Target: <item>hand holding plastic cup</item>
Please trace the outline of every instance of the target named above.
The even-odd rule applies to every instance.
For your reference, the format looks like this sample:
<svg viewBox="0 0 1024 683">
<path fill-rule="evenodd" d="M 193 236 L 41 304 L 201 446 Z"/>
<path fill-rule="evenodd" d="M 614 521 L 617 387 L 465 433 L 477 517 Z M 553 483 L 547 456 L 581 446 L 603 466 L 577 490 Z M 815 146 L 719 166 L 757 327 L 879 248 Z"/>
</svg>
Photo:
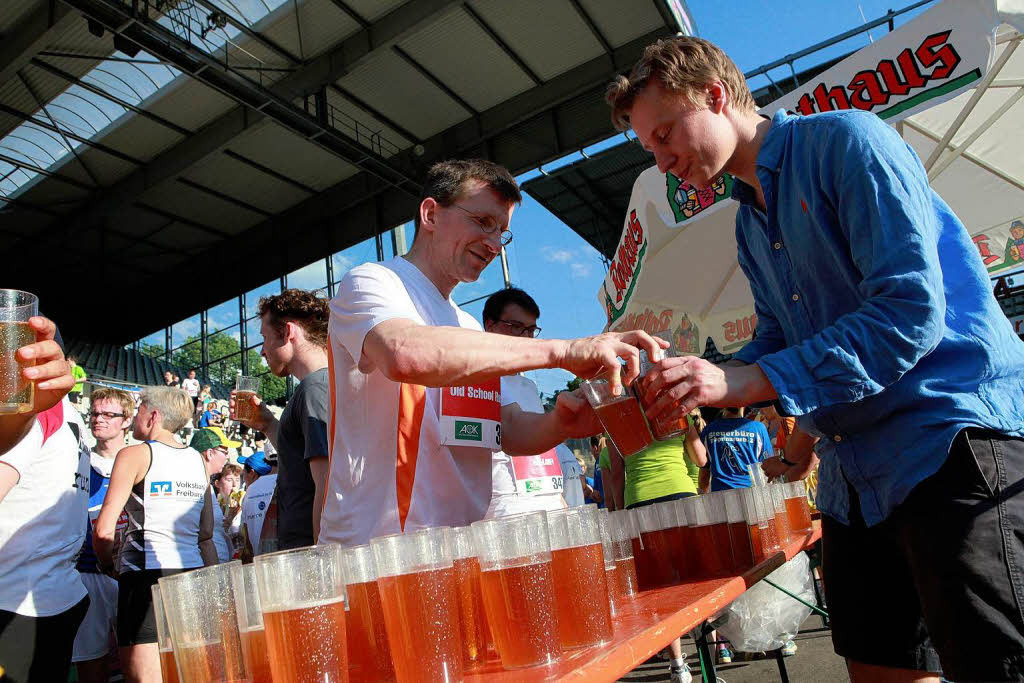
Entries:
<svg viewBox="0 0 1024 683">
<path fill-rule="evenodd" d="M 21 348 L 36 342 L 36 333 L 29 324 L 29 319 L 38 314 L 38 298 L 32 293 L 16 290 L 0 289 L 0 415 L 7 414 L 31 412 L 34 402 L 34 383 L 24 377 L 22 371 L 25 364 L 16 359 L 16 352 Z"/>
<path fill-rule="evenodd" d="M 652 444 L 653 439 L 642 409 L 631 389 L 624 387 L 621 396 L 613 396 L 608 381 L 604 379 L 583 380 L 579 387 L 597 415 L 601 424 L 622 456 L 631 456 Z"/>
</svg>

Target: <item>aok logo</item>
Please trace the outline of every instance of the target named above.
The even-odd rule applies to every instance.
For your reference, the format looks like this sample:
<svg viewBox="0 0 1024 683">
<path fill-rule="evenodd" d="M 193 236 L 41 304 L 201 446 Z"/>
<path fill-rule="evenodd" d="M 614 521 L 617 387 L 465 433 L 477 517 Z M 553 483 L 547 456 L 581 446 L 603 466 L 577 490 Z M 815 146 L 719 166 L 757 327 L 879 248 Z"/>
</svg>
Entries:
<svg viewBox="0 0 1024 683">
<path fill-rule="evenodd" d="M 150 486 L 149 495 L 152 497 L 169 497 L 173 495 L 173 483 L 170 481 L 153 481 Z"/>
<path fill-rule="evenodd" d="M 482 441 L 482 426 L 480 422 L 460 421 L 455 421 L 455 434 L 457 439 L 461 440 Z"/>
</svg>

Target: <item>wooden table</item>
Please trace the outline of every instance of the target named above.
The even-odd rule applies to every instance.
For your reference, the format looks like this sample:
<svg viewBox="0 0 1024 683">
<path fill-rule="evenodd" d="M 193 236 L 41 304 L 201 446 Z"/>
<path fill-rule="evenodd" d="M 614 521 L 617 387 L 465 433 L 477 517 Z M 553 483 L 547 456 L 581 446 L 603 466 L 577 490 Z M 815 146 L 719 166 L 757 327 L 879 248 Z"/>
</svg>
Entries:
<svg viewBox="0 0 1024 683">
<path fill-rule="evenodd" d="M 512 671 L 503 670 L 497 657 L 492 657 L 486 664 L 467 670 L 465 681 L 535 682 L 540 681 L 614 681 L 660 651 L 676 638 L 690 631 L 727 606 L 751 586 L 765 577 L 795 555 L 816 543 L 821 537 L 820 522 L 815 522 L 813 531 L 740 576 L 708 580 L 642 592 L 629 604 L 620 609 L 613 618 L 613 638 L 609 643 L 568 652 L 555 664 Z"/>
</svg>

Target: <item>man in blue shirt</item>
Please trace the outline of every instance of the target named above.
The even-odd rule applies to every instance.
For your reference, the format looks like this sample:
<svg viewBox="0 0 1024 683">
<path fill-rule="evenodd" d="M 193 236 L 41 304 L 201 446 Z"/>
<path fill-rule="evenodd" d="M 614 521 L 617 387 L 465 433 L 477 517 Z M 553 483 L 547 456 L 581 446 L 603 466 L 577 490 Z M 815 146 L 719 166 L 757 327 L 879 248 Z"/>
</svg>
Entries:
<svg viewBox="0 0 1024 683">
<path fill-rule="evenodd" d="M 772 455 L 771 441 L 766 428 L 763 424 L 744 417 L 744 408 L 724 408 L 721 417 L 708 424 L 701 434 L 701 439 L 708 452 L 708 466 L 711 477 L 710 492 L 741 488 L 749 488 L 752 484 L 748 470 L 749 465 L 758 463 Z"/>
<path fill-rule="evenodd" d="M 983 264 L 964 226 L 931 188 L 919 159 L 891 128 L 869 113 L 848 110 L 796 118 L 780 110 L 771 120 L 759 115 L 740 71 L 716 46 L 696 38 L 677 38 L 650 45 L 628 78 L 620 77 L 607 91 L 617 125 L 633 128 L 639 141 L 655 155 L 659 168 L 704 189 L 727 171 L 736 178 L 734 196 L 741 203 L 736 224 L 739 261 L 752 286 L 758 319 L 755 339 L 721 367 L 693 357 L 666 359 L 651 374 L 648 417 L 677 418 L 698 405 L 746 405 L 774 401 L 780 414 L 796 416 L 800 429 L 817 437 L 821 460 L 818 505 L 824 514 L 826 584 L 836 652 L 846 657 L 853 680 L 938 680 L 937 672 L 956 680 L 1017 680 L 1024 675 L 1024 511 L 1024 347 L 995 301 Z"/>
</svg>

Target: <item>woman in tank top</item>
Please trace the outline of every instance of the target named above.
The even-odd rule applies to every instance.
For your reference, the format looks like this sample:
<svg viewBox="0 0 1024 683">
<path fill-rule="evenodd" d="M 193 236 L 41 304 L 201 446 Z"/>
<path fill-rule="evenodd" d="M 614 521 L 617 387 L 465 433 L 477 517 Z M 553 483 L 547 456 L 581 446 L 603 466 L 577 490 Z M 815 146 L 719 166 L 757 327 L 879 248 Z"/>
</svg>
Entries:
<svg viewBox="0 0 1024 683">
<path fill-rule="evenodd" d="M 117 578 L 119 588 L 117 630 L 120 659 L 127 681 L 161 681 L 158 649 L 150 588 L 161 577 L 217 562 L 217 553 L 212 540 L 214 503 L 209 492 L 209 468 L 220 469 L 226 456 L 214 451 L 207 457 L 177 441 L 174 435 L 188 420 L 192 411 L 192 401 L 184 391 L 175 387 L 152 387 L 144 390 L 133 427 L 133 436 L 144 443 L 123 448 L 116 456 L 106 496 L 96 523 L 93 541 L 99 569 Z M 123 512 L 127 518 L 127 526 L 116 559 L 114 553 L 116 523 Z M 208 462 L 209 457 L 221 462 Z"/>
</svg>

